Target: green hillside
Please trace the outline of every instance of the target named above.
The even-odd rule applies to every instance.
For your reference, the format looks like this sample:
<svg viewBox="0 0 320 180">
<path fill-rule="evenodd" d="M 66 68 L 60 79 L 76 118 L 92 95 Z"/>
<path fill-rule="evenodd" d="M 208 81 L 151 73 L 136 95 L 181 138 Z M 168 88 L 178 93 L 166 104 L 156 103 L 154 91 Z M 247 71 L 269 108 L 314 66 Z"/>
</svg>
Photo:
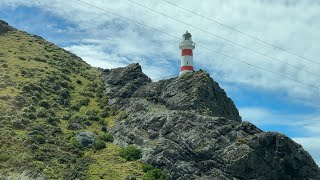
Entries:
<svg viewBox="0 0 320 180">
<path fill-rule="evenodd" d="M 122 179 L 132 176 L 143 179 L 142 164 L 137 160 L 128 161 L 119 154 L 124 149 L 112 143 L 113 139 L 111 135 L 107 133 L 107 129 L 111 128 L 121 113 L 111 109 L 107 104 L 109 98 L 103 95 L 104 86 L 100 78 L 100 72 L 97 68 L 93 68 L 78 57 L 40 38 L 17 30 L 12 30 L 0 35 L 0 148 L 0 179 L 10 176 L 14 178 L 23 175 L 36 178 L 43 176 L 49 179 Z M 77 141 L 76 136 L 80 132 L 93 132 L 97 138 L 93 147 L 85 147 Z"/>
</svg>

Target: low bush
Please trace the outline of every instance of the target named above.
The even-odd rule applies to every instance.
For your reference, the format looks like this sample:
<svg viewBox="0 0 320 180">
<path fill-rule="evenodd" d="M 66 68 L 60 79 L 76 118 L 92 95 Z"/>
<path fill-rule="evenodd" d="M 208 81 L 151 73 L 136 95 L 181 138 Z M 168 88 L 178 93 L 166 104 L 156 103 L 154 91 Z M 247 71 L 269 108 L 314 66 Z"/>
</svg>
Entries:
<svg viewBox="0 0 320 180">
<path fill-rule="evenodd" d="M 50 107 L 50 102 L 46 101 L 47 100 L 43 100 L 39 102 L 39 106 L 44 107 L 42 108 L 49 109 Z"/>
<path fill-rule="evenodd" d="M 70 145 L 71 143 L 73 147 L 78 148 L 82 148 L 82 146 L 80 142 L 75 138 L 77 137 L 72 137 L 69 142 L 70 142 Z"/>
<path fill-rule="evenodd" d="M 125 159 L 129 161 L 133 161 L 141 158 L 142 154 L 141 150 L 139 149 L 134 145 L 130 145 L 126 147 L 125 147 L 120 150 L 120 156 Z"/>
<path fill-rule="evenodd" d="M 99 136 L 98 138 L 104 141 L 109 142 L 113 142 L 114 140 L 113 136 L 111 134 L 107 133 L 104 133 L 100 135 Z"/>
<path fill-rule="evenodd" d="M 99 106 L 102 108 L 108 106 L 109 100 L 108 96 L 103 96 L 103 97 L 99 99 Z"/>
<path fill-rule="evenodd" d="M 42 107 L 38 107 L 40 108 L 37 108 L 36 113 L 37 111 L 37 117 L 39 118 L 43 118 L 48 116 L 46 109 Z"/>
<path fill-rule="evenodd" d="M 106 148 L 105 142 L 102 140 L 99 139 L 95 141 L 97 142 L 94 143 L 94 149 L 99 150 Z"/>
<path fill-rule="evenodd" d="M 0 155 L 0 162 L 5 162 L 9 160 L 10 158 L 11 160 L 11 156 L 9 154 L 1 152 Z"/>
<path fill-rule="evenodd" d="M 64 120 L 68 120 L 72 117 L 72 113 L 68 112 L 65 112 L 62 116 L 63 121 Z"/>
<path fill-rule="evenodd" d="M 80 80 L 76 80 L 76 83 L 80 85 L 82 85 L 82 81 Z"/>
<path fill-rule="evenodd" d="M 152 169 L 154 170 L 147 171 L 143 178 L 143 180 L 165 180 L 166 178 L 166 176 L 164 172 L 159 169 Z"/>
<path fill-rule="evenodd" d="M 32 139 L 39 144 L 44 144 L 45 142 L 45 137 L 42 135 L 39 134 L 32 136 Z"/>
<path fill-rule="evenodd" d="M 57 122 L 59 122 L 59 118 L 51 116 L 47 117 L 45 119 L 49 124 L 53 125 L 57 125 Z"/>
<path fill-rule="evenodd" d="M 147 172 L 151 170 L 156 169 L 154 167 L 148 164 L 142 164 L 141 169 L 142 167 L 142 171 L 146 173 Z"/>
<path fill-rule="evenodd" d="M 87 110 L 85 114 L 87 115 L 89 120 L 92 121 L 99 121 L 100 119 L 98 116 L 98 112 L 99 111 L 90 109 L 88 110 Z"/>
<path fill-rule="evenodd" d="M 100 117 L 105 118 L 110 116 L 109 110 L 110 112 L 110 107 L 104 107 L 101 113 L 100 112 Z"/>
</svg>

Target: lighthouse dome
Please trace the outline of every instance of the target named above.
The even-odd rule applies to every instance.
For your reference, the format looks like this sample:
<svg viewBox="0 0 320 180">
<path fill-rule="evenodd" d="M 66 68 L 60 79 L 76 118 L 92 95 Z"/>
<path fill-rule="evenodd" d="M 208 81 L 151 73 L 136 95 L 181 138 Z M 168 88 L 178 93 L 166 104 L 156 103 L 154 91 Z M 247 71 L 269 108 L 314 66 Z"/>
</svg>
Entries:
<svg viewBox="0 0 320 180">
<path fill-rule="evenodd" d="M 192 35 L 187 31 L 185 31 L 187 32 L 182 35 L 184 41 L 185 40 L 192 40 Z"/>
</svg>

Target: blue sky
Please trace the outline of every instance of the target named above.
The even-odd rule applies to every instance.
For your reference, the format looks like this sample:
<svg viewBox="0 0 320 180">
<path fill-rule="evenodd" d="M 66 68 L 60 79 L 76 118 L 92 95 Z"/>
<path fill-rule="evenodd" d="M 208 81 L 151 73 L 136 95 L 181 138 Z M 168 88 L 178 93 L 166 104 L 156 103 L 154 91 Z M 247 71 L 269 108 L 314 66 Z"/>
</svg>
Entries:
<svg viewBox="0 0 320 180">
<path fill-rule="evenodd" d="M 179 74 L 180 54 L 178 47 L 179 41 L 163 34 L 139 26 L 73 0 L 67 2 L 59 0 L 55 3 L 47 0 L 42 1 L 0 0 L 0 18 L 6 21 L 11 25 L 32 34 L 37 34 L 65 49 L 72 51 L 93 66 L 105 68 L 112 68 L 127 65 L 131 63 L 138 62 L 143 66 L 143 71 L 153 79 Z M 304 146 L 320 165 L 320 100 L 319 91 L 278 76 L 259 70 L 206 50 L 196 47 L 194 54 L 195 69 L 204 69 L 214 78 L 233 100 L 237 106 L 243 119 L 251 122 L 266 131 L 277 131 L 285 134 Z M 220 1 L 184 1 L 180 0 L 176 3 L 196 12 L 277 45 L 320 63 L 319 41 L 320 37 L 320 4 L 311 0 L 301 1 L 290 0 L 284 1 L 258 1 L 254 0 L 234 1 L 230 0 Z M 241 48 L 193 28 L 149 11 L 133 4 L 126 0 L 112 1 L 95 0 L 89 2 L 105 9 L 133 19 L 176 36 L 181 36 L 187 28 L 192 34 L 195 42 L 228 55 L 285 75 L 316 86 L 320 86 L 319 77 L 307 73 Z M 161 1 L 135 0 L 137 2 L 216 34 L 272 56 L 315 73 L 320 72 L 320 64 L 313 63 L 289 54 L 200 18 Z"/>
</svg>

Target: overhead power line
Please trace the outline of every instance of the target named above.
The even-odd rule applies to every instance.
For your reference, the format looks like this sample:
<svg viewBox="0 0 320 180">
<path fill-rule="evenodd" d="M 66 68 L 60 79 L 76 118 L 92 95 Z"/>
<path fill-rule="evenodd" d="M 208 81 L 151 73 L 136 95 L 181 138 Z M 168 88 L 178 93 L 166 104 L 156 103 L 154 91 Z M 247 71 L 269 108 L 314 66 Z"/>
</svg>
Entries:
<svg viewBox="0 0 320 180">
<path fill-rule="evenodd" d="M 203 18 L 214 23 L 226 28 L 227 28 L 241 34 L 256 40 L 268 45 L 269 45 L 275 48 L 293 55 L 300 58 L 311 62 L 316 64 L 320 64 L 320 63 L 314 60 L 307 58 L 296 53 L 283 48 L 279 46 L 268 42 L 264 40 L 249 34 L 232 27 L 224 24 L 218 21 L 195 12 L 191 10 L 185 8 L 179 5 L 166 0 L 160 0 L 165 2 L 181 9 L 188 12 Z"/>
<path fill-rule="evenodd" d="M 314 85 L 306 83 L 301 81 L 284 75 L 264 68 L 256 65 L 251 64 L 247 62 L 219 52 L 206 47 L 198 44 L 196 45 L 202 48 L 216 53 L 226 57 L 243 63 L 253 67 L 264 71 L 270 73 L 277 75 L 295 82 L 298 83 L 314 88 L 318 90 L 319 90 L 320 87 L 318 87 Z M 82 0 L 74 0 L 80 2 L 87 5 L 100 10 L 118 17 L 144 27 L 158 32 L 162 33 L 166 35 L 180 40 L 181 38 L 177 36 L 170 34 L 158 29 L 147 25 L 137 21 L 123 16 L 107 10 L 97 6 L 89 3 Z"/>
<path fill-rule="evenodd" d="M 137 5 L 164 16 L 189 26 L 206 33 L 211 35 L 228 42 L 241 47 L 245 49 L 249 50 L 253 52 L 266 57 L 273 60 L 277 61 L 295 68 L 300 70 L 318 77 L 319 79 L 320 77 L 320 75 L 295 65 L 289 63 L 285 61 L 271 56 L 256 50 L 246 46 L 233 41 L 216 34 L 198 27 L 186 22 L 168 15 L 159 11 L 153 9 L 137 2 L 132 0 L 126 0 Z"/>
</svg>

